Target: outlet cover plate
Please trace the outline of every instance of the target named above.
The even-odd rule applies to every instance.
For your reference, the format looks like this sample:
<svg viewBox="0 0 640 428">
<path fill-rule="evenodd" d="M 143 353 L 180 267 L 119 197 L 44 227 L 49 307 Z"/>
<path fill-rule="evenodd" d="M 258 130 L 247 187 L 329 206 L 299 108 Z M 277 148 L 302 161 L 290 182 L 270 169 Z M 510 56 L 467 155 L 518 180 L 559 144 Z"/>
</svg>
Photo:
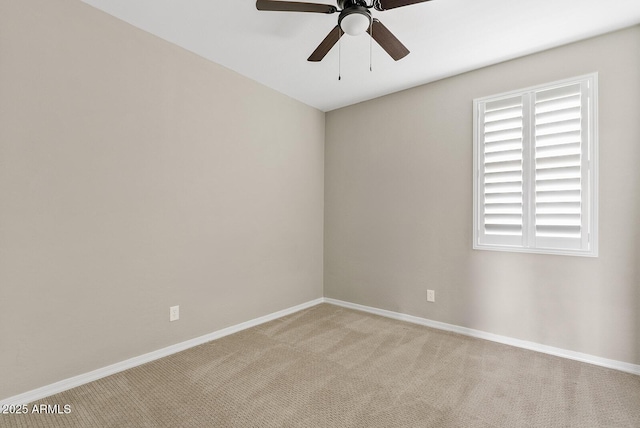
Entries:
<svg viewBox="0 0 640 428">
<path fill-rule="evenodd" d="M 174 306 L 170 307 L 170 321 L 175 321 L 179 319 L 179 306 Z"/>
<path fill-rule="evenodd" d="M 427 290 L 427 301 L 430 302 L 435 302 L 435 291 L 433 290 Z"/>
</svg>

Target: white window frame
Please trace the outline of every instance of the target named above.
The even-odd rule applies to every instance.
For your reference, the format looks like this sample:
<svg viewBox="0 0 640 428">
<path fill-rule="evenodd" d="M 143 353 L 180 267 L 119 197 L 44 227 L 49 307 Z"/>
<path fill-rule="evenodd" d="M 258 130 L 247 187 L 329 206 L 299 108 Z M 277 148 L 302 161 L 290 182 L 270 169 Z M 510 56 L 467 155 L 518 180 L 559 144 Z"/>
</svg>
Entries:
<svg viewBox="0 0 640 428">
<path fill-rule="evenodd" d="M 598 257 L 598 73 L 593 73 L 495 95 L 473 99 L 473 249 L 593 257 Z M 582 84 L 581 123 L 580 198 L 581 230 L 580 238 L 573 238 L 572 244 L 565 248 L 562 238 L 548 238 L 536 237 L 535 189 L 536 147 L 535 114 L 534 110 L 536 93 L 573 84 Z M 504 100 L 522 96 L 523 123 L 522 128 L 522 200 L 522 239 L 513 239 L 509 237 L 499 242 L 488 242 L 484 234 L 485 229 L 484 218 L 485 196 L 484 179 L 484 147 L 485 123 L 482 116 L 486 103 Z"/>
</svg>

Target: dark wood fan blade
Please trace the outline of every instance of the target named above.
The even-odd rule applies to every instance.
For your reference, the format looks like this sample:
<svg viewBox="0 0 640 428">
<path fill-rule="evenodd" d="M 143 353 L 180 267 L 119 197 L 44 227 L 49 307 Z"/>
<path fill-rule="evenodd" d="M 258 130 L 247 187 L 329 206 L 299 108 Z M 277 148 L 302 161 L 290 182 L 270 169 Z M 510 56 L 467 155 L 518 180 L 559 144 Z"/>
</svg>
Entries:
<svg viewBox="0 0 640 428">
<path fill-rule="evenodd" d="M 378 20 L 374 18 L 371 28 L 367 30 L 367 31 L 378 44 L 396 61 L 400 60 L 411 52 Z"/>
<path fill-rule="evenodd" d="M 256 0 L 256 6 L 258 10 L 269 11 L 282 11 L 305 12 L 324 13 L 329 14 L 334 13 L 338 10 L 335 6 L 322 4 L 309 3 L 268 0 Z"/>
<path fill-rule="evenodd" d="M 331 49 L 338 41 L 344 33 L 343 33 L 338 25 L 336 25 L 315 50 L 308 59 L 308 61 L 317 62 L 322 60 Z"/>
<path fill-rule="evenodd" d="M 374 7 L 378 10 L 382 11 L 391 9 L 410 5 L 429 1 L 431 0 L 379 0 L 378 2 L 374 2 Z"/>
</svg>

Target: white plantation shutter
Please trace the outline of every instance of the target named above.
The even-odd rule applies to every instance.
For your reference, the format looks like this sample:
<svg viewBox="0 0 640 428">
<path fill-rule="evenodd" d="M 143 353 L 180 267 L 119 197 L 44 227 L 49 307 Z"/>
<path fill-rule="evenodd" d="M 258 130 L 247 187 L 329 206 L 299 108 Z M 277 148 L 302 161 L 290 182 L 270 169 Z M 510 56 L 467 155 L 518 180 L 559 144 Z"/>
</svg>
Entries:
<svg viewBox="0 0 640 428">
<path fill-rule="evenodd" d="M 582 96 L 584 82 L 536 92 L 534 109 L 535 137 L 535 241 L 537 247 L 578 249 L 582 248 L 585 216 L 582 215 L 583 197 L 587 193 L 582 191 L 584 183 L 582 176 L 587 165 L 583 169 L 583 139 L 587 133 L 583 129 L 586 123 L 581 114 L 587 110 L 585 105 L 586 97 Z"/>
<path fill-rule="evenodd" d="M 474 101 L 474 248 L 553 253 L 564 254 L 597 255 L 596 152 L 595 116 L 596 112 L 596 74 L 585 77 Z"/>
<path fill-rule="evenodd" d="M 482 119 L 481 142 L 481 172 L 480 176 L 482 191 L 480 196 L 482 200 L 480 217 L 482 226 L 480 230 L 480 241 L 486 243 L 512 245 L 522 245 L 524 233 L 523 228 L 524 204 L 523 197 L 523 141 L 524 135 L 523 112 L 523 96 L 517 96 L 484 103 L 481 112 Z"/>
</svg>

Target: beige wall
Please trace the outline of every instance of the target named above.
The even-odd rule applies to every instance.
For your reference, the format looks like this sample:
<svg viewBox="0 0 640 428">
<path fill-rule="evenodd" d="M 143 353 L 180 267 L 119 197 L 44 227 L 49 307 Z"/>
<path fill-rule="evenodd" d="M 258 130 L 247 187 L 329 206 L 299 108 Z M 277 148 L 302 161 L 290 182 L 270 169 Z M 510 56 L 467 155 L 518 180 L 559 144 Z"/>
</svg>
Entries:
<svg viewBox="0 0 640 428">
<path fill-rule="evenodd" d="M 325 296 L 399 312 L 625 362 L 640 364 L 640 151 L 640 27 L 636 27 L 465 74 L 328 113 L 326 121 L 325 171 Z M 600 258 L 521 254 L 472 250 L 472 99 L 587 73 L 599 71 L 600 179 Z M 426 288 L 436 289 L 436 303 L 426 303 Z"/>
<path fill-rule="evenodd" d="M 322 296 L 324 114 L 132 27 L 76 0 L 0 0 L 0 399 L 55 382 Z M 181 321 L 168 322 L 170 305 L 180 305 Z"/>
</svg>

